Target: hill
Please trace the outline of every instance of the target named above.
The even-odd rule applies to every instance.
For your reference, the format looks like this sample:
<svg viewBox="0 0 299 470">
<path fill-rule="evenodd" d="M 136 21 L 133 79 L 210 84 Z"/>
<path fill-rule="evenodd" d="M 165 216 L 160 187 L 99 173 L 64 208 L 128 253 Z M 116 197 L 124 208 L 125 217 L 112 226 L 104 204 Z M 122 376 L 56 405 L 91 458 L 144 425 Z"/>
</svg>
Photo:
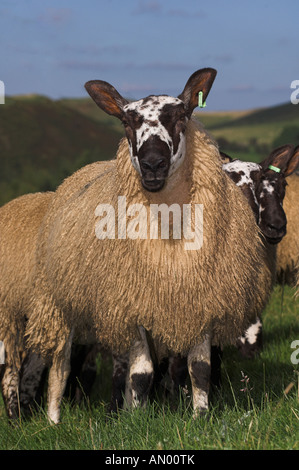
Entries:
<svg viewBox="0 0 299 470">
<path fill-rule="evenodd" d="M 287 103 L 271 107 L 241 112 L 213 113 L 209 112 L 197 113 L 197 116 L 206 127 L 218 141 L 222 150 L 232 154 L 232 156 L 250 160 L 259 161 L 267 155 L 274 148 L 287 143 L 295 145 L 299 145 L 299 106 Z"/>
<path fill-rule="evenodd" d="M 265 157 L 273 148 L 286 143 L 292 143 L 296 146 L 299 142 L 299 107 L 290 103 L 286 103 L 271 107 L 239 111 L 231 111 L 211 112 L 206 109 L 194 112 L 195 116 L 199 119 L 217 140 L 222 150 L 232 154 L 232 156 L 248 160 L 259 161 Z M 83 99 L 66 99 L 60 101 L 66 106 L 76 110 L 86 116 L 91 117 L 103 125 L 113 126 L 114 129 L 122 132 L 121 123 L 116 119 L 103 113 L 89 98 Z"/>
<path fill-rule="evenodd" d="M 21 194 L 38 191 L 53 190 L 68 176 L 81 167 L 94 161 L 114 158 L 120 139 L 124 134 L 121 122 L 101 111 L 90 98 L 52 100 L 46 97 L 37 95 L 7 97 L 5 105 L 0 106 L 0 205 Z M 299 105 L 284 104 L 270 108 L 242 111 L 211 112 L 204 109 L 194 114 L 217 140 L 222 150 L 236 157 L 246 160 L 260 161 L 274 148 L 285 143 L 299 144 Z"/>
<path fill-rule="evenodd" d="M 91 118 L 59 102 L 38 96 L 8 98 L 6 104 L 0 107 L 0 205 L 21 194 L 41 190 L 53 190 L 66 177 L 82 166 L 93 161 L 114 158 L 118 143 L 122 134 L 111 125 L 107 124 L 103 126 Z"/>
</svg>

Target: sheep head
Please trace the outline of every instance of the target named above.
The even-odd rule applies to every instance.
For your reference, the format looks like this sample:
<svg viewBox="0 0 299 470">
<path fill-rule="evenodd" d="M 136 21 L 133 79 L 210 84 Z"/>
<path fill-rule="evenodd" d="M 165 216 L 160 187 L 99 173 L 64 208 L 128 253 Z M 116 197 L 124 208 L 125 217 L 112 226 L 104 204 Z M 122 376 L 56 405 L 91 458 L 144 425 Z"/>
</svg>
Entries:
<svg viewBox="0 0 299 470">
<path fill-rule="evenodd" d="M 281 241 L 286 232 L 287 219 L 283 207 L 283 201 L 285 194 L 285 189 L 287 185 L 286 177 L 292 174 L 298 166 L 299 162 L 299 146 L 295 148 L 291 145 L 287 144 L 276 149 L 260 164 L 262 169 L 257 186 L 257 197 L 260 208 L 260 220 L 259 224 L 261 229 L 269 242 L 276 244 Z"/>
<path fill-rule="evenodd" d="M 205 101 L 214 81 L 217 71 L 211 68 L 205 68 L 193 73 L 187 82 L 183 91 L 177 98 L 165 95 L 151 95 L 138 101 L 130 102 L 121 96 L 113 86 L 106 82 L 98 80 L 93 80 L 86 83 L 85 88 L 97 105 L 107 113 L 120 119 L 124 126 L 130 149 L 131 160 L 134 167 L 140 175 L 143 187 L 148 191 L 155 192 L 162 189 L 167 179 L 173 174 L 183 161 L 185 154 L 185 135 L 186 125 L 198 103 L 198 92 L 202 92 L 203 101 Z"/>
<path fill-rule="evenodd" d="M 299 146 L 295 148 L 291 145 L 287 144 L 273 150 L 269 156 L 259 164 L 251 162 L 246 162 L 239 160 L 234 160 L 224 152 L 220 152 L 224 170 L 242 191 L 251 207 L 261 230 L 268 242 L 274 244 L 279 243 L 286 233 L 286 226 L 287 222 L 285 213 L 283 207 L 283 201 L 285 194 L 285 189 L 287 184 L 286 177 L 293 173 L 299 165 Z"/>
</svg>

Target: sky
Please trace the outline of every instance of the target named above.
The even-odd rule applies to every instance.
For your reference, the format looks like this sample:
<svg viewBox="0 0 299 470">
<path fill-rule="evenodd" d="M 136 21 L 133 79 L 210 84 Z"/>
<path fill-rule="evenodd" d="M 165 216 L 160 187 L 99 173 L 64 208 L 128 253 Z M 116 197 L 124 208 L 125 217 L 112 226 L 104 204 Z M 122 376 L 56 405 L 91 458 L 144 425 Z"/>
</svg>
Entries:
<svg viewBox="0 0 299 470">
<path fill-rule="evenodd" d="M 209 0 L 204 2 L 200 0 L 64 0 L 0 0 L 0 43 L 1 49 L 0 80 L 4 83 L 6 95 L 39 93 L 54 99 L 65 97 L 87 97 L 84 85 L 87 80 L 98 79 L 108 81 L 126 98 L 139 99 L 155 93 L 179 96 L 192 72 L 204 67 L 214 67 L 218 73 L 207 101 L 207 110 L 244 110 L 276 105 L 290 101 L 292 81 L 299 80 L 299 0 Z"/>
</svg>

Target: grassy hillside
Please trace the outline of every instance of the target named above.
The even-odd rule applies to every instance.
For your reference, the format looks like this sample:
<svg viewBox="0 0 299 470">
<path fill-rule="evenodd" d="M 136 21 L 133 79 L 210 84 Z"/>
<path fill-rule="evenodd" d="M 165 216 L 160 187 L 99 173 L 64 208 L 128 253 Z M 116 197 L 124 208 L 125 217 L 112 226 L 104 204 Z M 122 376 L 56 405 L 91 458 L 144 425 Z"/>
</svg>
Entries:
<svg viewBox="0 0 299 470">
<path fill-rule="evenodd" d="M 7 98 L 5 105 L 0 106 L 0 205 L 21 194 L 38 191 L 53 190 L 68 176 L 79 168 L 93 161 L 114 158 L 120 138 L 125 134 L 119 120 L 102 112 L 90 98 L 53 100 L 36 95 Z M 217 140 L 221 149 L 236 157 L 246 160 L 260 161 L 274 148 L 285 143 L 299 144 L 299 106 L 285 104 L 269 108 L 245 111 L 211 112 L 204 110 L 194 113 Z"/>
<path fill-rule="evenodd" d="M 259 161 L 267 155 L 274 148 L 287 143 L 295 145 L 299 145 L 299 106 L 293 105 L 288 103 L 268 108 L 253 110 L 245 112 L 215 113 L 206 112 L 198 113 L 197 116 L 206 127 L 218 141 L 222 150 L 231 153 L 232 157 L 237 157 L 248 160 Z"/>
<path fill-rule="evenodd" d="M 240 111 L 210 112 L 206 110 L 196 111 L 195 115 L 205 126 L 218 141 L 222 150 L 231 153 L 232 157 L 237 157 L 246 160 L 259 161 L 265 157 L 271 150 L 278 146 L 288 143 L 298 145 L 299 141 L 299 106 L 288 103 L 268 108 Z M 103 113 L 89 98 L 86 99 L 73 99 L 60 100 L 64 105 L 94 119 L 103 125 L 111 126 L 122 133 L 122 128 L 120 122 L 116 119 Z"/>
<path fill-rule="evenodd" d="M 113 158 L 116 152 L 121 133 L 112 126 L 100 124 L 89 117 L 59 102 L 38 96 L 31 96 L 27 98 L 11 98 L 7 100 L 5 105 L 0 107 L 0 205 L 12 198 L 24 193 L 37 191 L 52 190 L 66 177 L 82 166 L 93 161 Z"/>
</svg>

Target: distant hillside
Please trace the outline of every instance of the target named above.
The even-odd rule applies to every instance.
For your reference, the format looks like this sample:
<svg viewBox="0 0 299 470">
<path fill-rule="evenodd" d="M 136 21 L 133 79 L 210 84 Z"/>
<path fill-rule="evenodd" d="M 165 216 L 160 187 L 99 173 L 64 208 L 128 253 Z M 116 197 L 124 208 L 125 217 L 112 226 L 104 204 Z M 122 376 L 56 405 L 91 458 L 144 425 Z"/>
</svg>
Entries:
<svg viewBox="0 0 299 470">
<path fill-rule="evenodd" d="M 221 147 L 224 151 L 231 152 L 233 156 L 258 161 L 263 158 L 273 149 L 278 146 L 288 143 L 295 145 L 299 145 L 299 105 L 295 105 L 288 103 L 276 106 L 244 112 L 228 112 L 210 113 L 200 112 L 196 114 L 198 118 L 218 141 Z"/>
<path fill-rule="evenodd" d="M 33 96 L 26 97 L 7 98 L 5 105 L 0 106 L 0 205 L 19 194 L 41 190 L 53 190 L 66 177 L 82 166 L 93 161 L 114 158 L 122 133 L 109 124 L 103 125 L 91 118 L 61 103 L 44 97 Z"/>
<path fill-rule="evenodd" d="M 7 98 L 5 105 L 0 105 L 0 205 L 21 194 L 38 191 L 53 190 L 68 176 L 81 167 L 93 161 L 114 158 L 120 138 L 125 134 L 119 120 L 102 112 L 89 97 L 81 99 L 65 99 L 54 101 L 43 96 L 31 95 Z M 236 157 L 248 160 L 260 161 L 274 148 L 285 143 L 299 144 L 299 105 L 284 104 L 270 108 L 245 111 L 211 112 L 205 110 L 196 112 L 195 115 L 218 141 L 221 149 Z"/>
<path fill-rule="evenodd" d="M 223 150 L 229 152 L 234 156 L 241 158 L 255 161 L 259 161 L 265 157 L 273 148 L 286 143 L 291 143 L 298 146 L 299 140 L 299 106 L 287 103 L 271 107 L 241 111 L 232 111 L 210 112 L 206 109 L 201 111 L 196 110 L 194 114 L 205 126 L 217 140 Z M 120 122 L 116 119 L 107 115 L 98 108 L 93 101 L 88 98 L 81 99 L 66 99 L 60 101 L 66 106 L 96 120 L 103 125 L 108 125 L 122 133 L 122 128 Z"/>
</svg>

